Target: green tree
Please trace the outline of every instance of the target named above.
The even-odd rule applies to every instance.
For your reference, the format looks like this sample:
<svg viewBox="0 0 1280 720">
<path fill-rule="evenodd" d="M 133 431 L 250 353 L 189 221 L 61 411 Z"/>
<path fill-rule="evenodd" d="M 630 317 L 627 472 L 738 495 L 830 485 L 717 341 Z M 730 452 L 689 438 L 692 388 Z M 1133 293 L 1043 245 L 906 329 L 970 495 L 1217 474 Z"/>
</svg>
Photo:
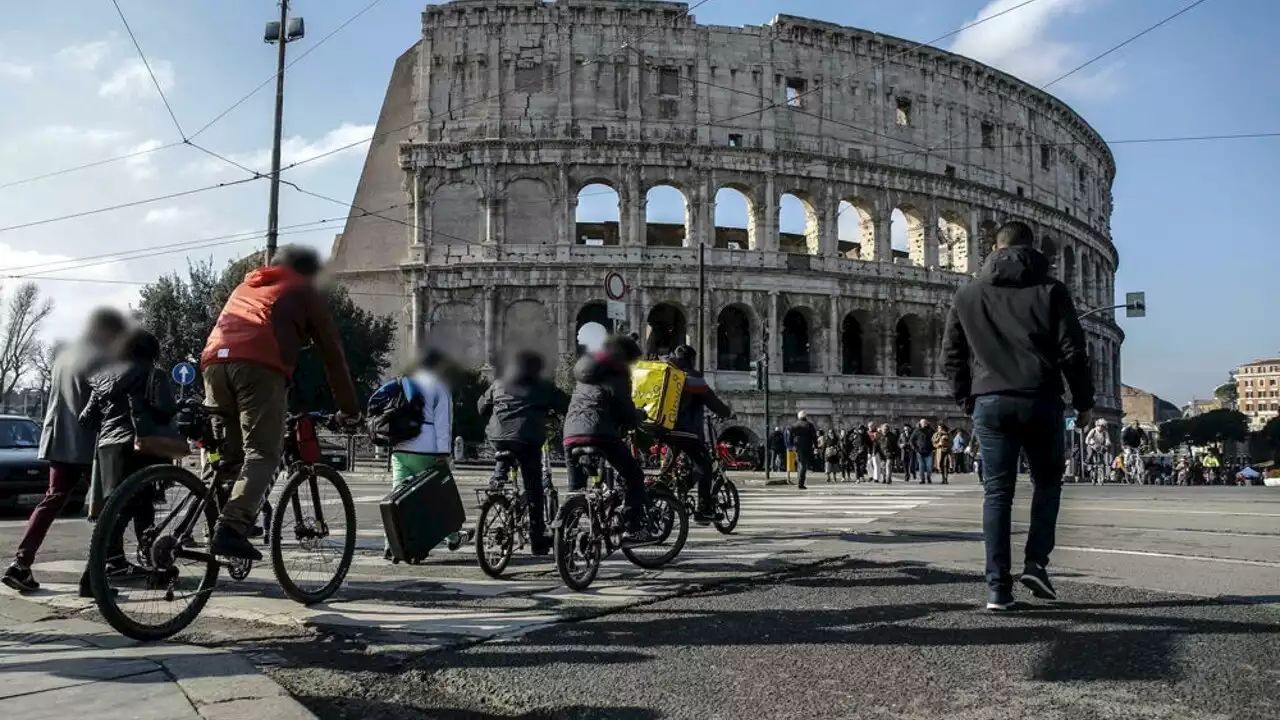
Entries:
<svg viewBox="0 0 1280 720">
<path fill-rule="evenodd" d="M 1160 448 L 1163 452 L 1171 452 L 1185 443 L 1187 439 L 1188 426 L 1189 420 L 1179 418 L 1166 421 L 1158 426 L 1158 441 Z"/>
<path fill-rule="evenodd" d="M 138 321 L 158 336 L 162 349 L 161 364 L 165 367 L 199 356 L 225 302 L 247 273 L 261 264 L 260 254 L 254 254 L 230 263 L 218 272 L 209 261 L 190 264 L 185 274 L 171 273 L 143 287 L 139 304 L 135 314 Z M 326 299 L 339 331 L 360 402 L 364 401 L 377 385 L 388 367 L 394 335 L 394 320 L 388 316 L 376 316 L 356 306 L 344 287 L 325 289 Z M 313 349 L 306 349 L 300 358 L 291 393 L 293 410 L 329 409 L 333 407 L 326 377 Z"/>
<path fill-rule="evenodd" d="M 1256 460 L 1264 457 L 1273 460 L 1280 459 L 1280 417 L 1270 419 L 1263 428 L 1253 434 L 1250 446 Z"/>
<path fill-rule="evenodd" d="M 1248 436 L 1248 418 L 1240 412 L 1226 409 L 1216 409 L 1187 420 L 1186 441 L 1194 445 L 1203 446 L 1221 443 L 1225 441 L 1245 441 Z"/>
<path fill-rule="evenodd" d="M 1237 383 L 1234 377 L 1230 380 L 1214 389 L 1214 397 L 1226 408 L 1232 408 L 1236 407 L 1239 396 Z"/>
</svg>

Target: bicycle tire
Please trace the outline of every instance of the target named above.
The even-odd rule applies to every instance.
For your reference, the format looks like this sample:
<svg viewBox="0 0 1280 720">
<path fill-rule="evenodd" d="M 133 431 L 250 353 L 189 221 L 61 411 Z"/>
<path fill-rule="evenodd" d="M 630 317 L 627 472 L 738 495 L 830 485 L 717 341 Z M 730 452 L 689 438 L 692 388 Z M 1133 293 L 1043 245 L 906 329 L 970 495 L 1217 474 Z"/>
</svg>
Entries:
<svg viewBox="0 0 1280 720">
<path fill-rule="evenodd" d="M 476 556 L 481 569 L 491 578 L 500 580 L 514 553 L 514 520 L 510 504 L 504 495 L 490 495 L 482 505 L 477 521 L 475 542 Z M 499 506 L 505 514 L 504 530 L 506 534 L 502 554 L 498 560 L 493 560 L 485 549 L 486 531 L 486 522 L 491 513 Z"/>
<path fill-rule="evenodd" d="M 322 478 L 330 482 L 337 490 L 342 508 L 345 534 L 342 555 L 337 569 L 330 580 L 318 590 L 309 592 L 301 588 L 289 575 L 284 562 L 281 532 L 285 518 L 290 516 L 290 503 L 292 496 L 297 494 L 300 484 L 309 477 L 305 472 L 297 471 L 291 474 L 282 490 L 273 514 L 270 541 L 270 551 L 273 574 L 285 595 L 296 602 L 306 605 L 314 604 L 328 599 L 340 588 L 348 573 L 353 559 L 356 541 L 356 520 L 354 502 L 348 486 L 340 473 L 325 465 L 315 465 L 311 467 L 318 480 Z"/>
<path fill-rule="evenodd" d="M 601 561 L 601 539 L 592 528 L 591 546 L 588 550 L 586 558 L 587 563 L 585 573 L 576 577 L 568 566 L 568 561 L 576 539 L 566 537 L 564 519 L 576 520 L 578 516 L 585 517 L 589 526 L 594 525 L 589 504 L 583 495 L 575 495 L 566 500 L 556 520 L 553 541 L 553 547 L 557 571 L 565 585 L 576 592 L 585 591 L 597 576 Z"/>
<path fill-rule="evenodd" d="M 732 507 L 732 520 L 722 520 L 718 513 L 713 523 L 715 529 L 722 534 L 729 535 L 735 530 L 740 518 L 741 509 L 740 498 L 736 485 L 731 480 L 722 477 L 712 491 L 713 502 L 718 504 L 717 510 L 724 510 L 726 517 Z M 725 502 L 723 506 L 719 503 L 721 489 L 725 494 Z"/>
<path fill-rule="evenodd" d="M 207 603 L 216 581 L 220 565 L 210 556 L 200 583 L 188 607 L 168 622 L 157 625 L 147 625 L 137 622 L 120 608 L 120 598 L 109 585 L 106 571 L 112 538 L 126 529 L 120 522 L 128 519 L 124 512 L 138 493 L 148 490 L 159 480 L 182 486 L 197 498 L 203 498 L 209 488 L 193 474 L 176 465 L 155 465 L 136 472 L 111 493 L 95 524 L 90 543 L 88 566 L 90 585 L 96 606 L 106 622 L 114 629 L 129 638 L 144 642 L 163 640 L 184 630 L 196 619 Z M 205 503 L 203 511 L 208 537 L 212 537 L 216 516 L 214 503 Z"/>
<path fill-rule="evenodd" d="M 662 486 L 654 486 L 647 490 L 646 506 L 660 500 L 671 509 L 675 523 L 678 527 L 664 528 L 663 537 L 669 537 L 672 529 L 676 530 L 676 538 L 671 548 L 664 554 L 651 558 L 636 554 L 635 549 L 623 547 L 622 552 L 627 559 L 637 566 L 646 569 L 658 569 L 672 562 L 682 550 L 687 540 L 689 532 L 689 512 L 687 506 L 669 490 Z"/>
</svg>

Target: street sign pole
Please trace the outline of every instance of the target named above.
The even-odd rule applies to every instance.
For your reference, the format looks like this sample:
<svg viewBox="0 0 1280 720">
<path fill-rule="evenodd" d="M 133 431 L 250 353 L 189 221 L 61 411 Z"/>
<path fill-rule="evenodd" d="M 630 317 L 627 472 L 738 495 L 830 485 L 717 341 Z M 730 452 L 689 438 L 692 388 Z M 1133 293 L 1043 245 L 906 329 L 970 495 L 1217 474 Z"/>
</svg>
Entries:
<svg viewBox="0 0 1280 720">
<path fill-rule="evenodd" d="M 763 379 L 764 399 L 764 432 L 763 436 L 765 444 L 765 475 L 766 483 L 770 482 L 772 461 L 771 433 L 769 359 L 768 347 L 769 339 L 769 332 L 766 326 L 762 331 L 762 352 L 759 364 L 759 371 Z"/>
</svg>

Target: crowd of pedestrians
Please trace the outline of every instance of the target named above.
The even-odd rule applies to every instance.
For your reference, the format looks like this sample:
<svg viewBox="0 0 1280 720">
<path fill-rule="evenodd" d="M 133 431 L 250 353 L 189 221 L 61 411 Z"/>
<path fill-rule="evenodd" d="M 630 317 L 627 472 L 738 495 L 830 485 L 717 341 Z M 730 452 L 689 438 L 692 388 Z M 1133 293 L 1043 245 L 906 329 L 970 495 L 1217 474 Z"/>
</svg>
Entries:
<svg viewBox="0 0 1280 720">
<path fill-rule="evenodd" d="M 934 423 L 922 418 L 914 425 L 896 426 L 888 422 L 864 424 L 848 427 L 818 429 L 805 412 L 800 411 L 794 423 L 786 427 L 776 425 L 768 440 L 768 460 L 773 471 L 784 471 L 788 454 L 794 454 L 799 489 L 806 489 L 810 470 L 821 470 L 827 482 L 860 482 L 891 483 L 896 475 L 919 484 L 933 484 L 935 476 L 941 484 L 948 484 L 951 474 L 981 473 L 981 460 L 976 437 L 960 428 L 952 429 L 944 423 Z"/>
</svg>

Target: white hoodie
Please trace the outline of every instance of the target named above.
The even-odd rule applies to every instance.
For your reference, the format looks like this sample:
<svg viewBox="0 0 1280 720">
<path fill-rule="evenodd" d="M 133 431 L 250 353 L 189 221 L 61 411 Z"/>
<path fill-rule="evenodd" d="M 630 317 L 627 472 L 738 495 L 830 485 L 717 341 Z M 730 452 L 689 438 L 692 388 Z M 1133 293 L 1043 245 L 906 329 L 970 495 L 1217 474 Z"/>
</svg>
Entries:
<svg viewBox="0 0 1280 720">
<path fill-rule="evenodd" d="M 452 398 L 447 386 L 432 372 L 425 370 L 419 370 L 409 377 L 415 388 L 423 397 L 423 426 L 418 436 L 395 446 L 393 451 L 421 454 L 446 455 L 451 454 L 452 432 Z"/>
</svg>

